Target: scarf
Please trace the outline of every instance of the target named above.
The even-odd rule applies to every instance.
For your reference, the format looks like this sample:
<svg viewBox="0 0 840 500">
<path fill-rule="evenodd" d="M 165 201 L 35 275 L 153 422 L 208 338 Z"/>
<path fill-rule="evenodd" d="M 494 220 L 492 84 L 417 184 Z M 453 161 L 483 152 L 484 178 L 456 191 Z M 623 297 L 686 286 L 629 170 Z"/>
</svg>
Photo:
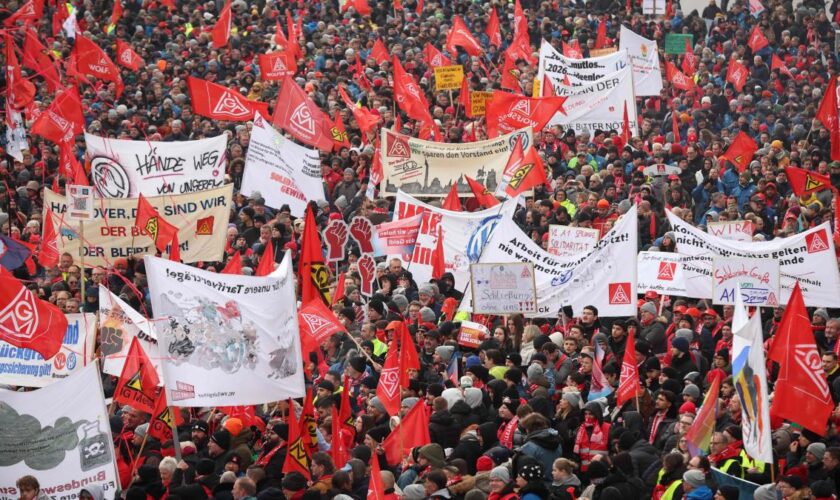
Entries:
<svg viewBox="0 0 840 500">
<path fill-rule="evenodd" d="M 589 416 L 584 419 L 584 423 L 580 426 L 575 439 L 574 450 L 575 453 L 581 455 L 582 464 L 582 468 L 585 472 L 584 466 L 588 467 L 588 463 L 593 451 L 606 451 L 608 446 L 607 440 L 607 436 L 604 431 L 604 425 L 598 423 L 598 420 L 594 416 Z"/>
<path fill-rule="evenodd" d="M 654 416 L 651 426 L 651 430 L 649 438 L 649 443 L 654 444 L 657 432 L 659 426 L 666 417 L 667 415 L 667 411 L 658 411 Z"/>
<path fill-rule="evenodd" d="M 256 465 L 266 467 L 270 461 L 273 457 L 286 443 L 281 439 L 279 444 L 267 453 L 264 454 L 259 457 L 255 464 Z"/>
<path fill-rule="evenodd" d="M 720 464 L 726 460 L 736 458 L 740 455 L 742 445 L 742 441 L 738 440 L 731 443 L 724 448 L 720 453 L 709 455 L 709 460 L 714 464 Z"/>
<path fill-rule="evenodd" d="M 514 434 L 518 424 L 518 417 L 514 416 L 511 420 L 504 424 L 499 430 L 497 435 L 499 439 L 501 445 L 509 449 L 513 449 L 513 440 Z"/>
</svg>

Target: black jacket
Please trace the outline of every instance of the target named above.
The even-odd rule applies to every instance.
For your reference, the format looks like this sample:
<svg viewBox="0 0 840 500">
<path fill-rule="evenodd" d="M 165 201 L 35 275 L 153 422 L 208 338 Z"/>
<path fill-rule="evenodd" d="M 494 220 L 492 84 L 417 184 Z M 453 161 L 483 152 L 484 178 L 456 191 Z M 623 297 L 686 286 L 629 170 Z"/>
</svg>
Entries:
<svg viewBox="0 0 840 500">
<path fill-rule="evenodd" d="M 440 444 L 442 448 L 454 448 L 458 443 L 460 434 L 460 430 L 455 419 L 452 415 L 449 410 L 444 410 L 433 413 L 430 418 L 429 430 L 431 442 Z"/>
</svg>

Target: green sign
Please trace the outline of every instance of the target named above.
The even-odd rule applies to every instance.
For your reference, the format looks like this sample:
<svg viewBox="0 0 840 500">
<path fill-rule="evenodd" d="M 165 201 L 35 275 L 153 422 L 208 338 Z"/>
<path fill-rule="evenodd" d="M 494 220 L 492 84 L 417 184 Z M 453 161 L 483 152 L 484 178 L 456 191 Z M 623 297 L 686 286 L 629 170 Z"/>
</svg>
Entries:
<svg viewBox="0 0 840 500">
<path fill-rule="evenodd" d="M 686 41 L 687 39 L 693 48 L 693 34 L 668 34 L 665 36 L 664 49 L 666 54 L 676 54 L 681 55 L 685 53 L 685 47 Z"/>
</svg>

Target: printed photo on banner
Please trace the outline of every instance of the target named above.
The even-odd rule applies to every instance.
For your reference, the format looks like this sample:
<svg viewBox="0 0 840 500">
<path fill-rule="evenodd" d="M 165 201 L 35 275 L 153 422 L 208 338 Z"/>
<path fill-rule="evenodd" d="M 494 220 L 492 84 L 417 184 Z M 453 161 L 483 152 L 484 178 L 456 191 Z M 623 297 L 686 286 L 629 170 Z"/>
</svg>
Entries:
<svg viewBox="0 0 840 500">
<path fill-rule="evenodd" d="M 755 226 L 753 222 L 748 220 L 738 220 L 734 221 L 708 222 L 707 229 L 708 234 L 724 239 L 728 240 L 749 242 L 753 241 L 753 236 L 755 232 Z"/>
<path fill-rule="evenodd" d="M 558 225 L 549 225 L 548 247 L 547 251 L 554 255 L 565 257 L 569 257 L 588 253 L 594 248 L 598 241 L 600 232 L 596 229 Z"/>
<path fill-rule="evenodd" d="M 769 259 L 716 257 L 714 261 L 713 276 L 713 304 L 736 304 L 736 292 L 740 290 L 741 298 L 745 306 L 779 307 L 779 266 L 778 261 Z"/>
<path fill-rule="evenodd" d="M 73 220 L 88 220 L 94 218 L 94 197 L 93 188 L 89 186 L 73 185 L 67 185 L 66 189 L 68 204 L 68 209 L 67 216 Z"/>
<path fill-rule="evenodd" d="M 504 315 L 516 313 L 529 314 L 535 313 L 537 309 L 537 298 L 533 264 L 525 262 L 516 262 L 512 263 L 488 263 L 470 264 L 473 313 L 484 314 L 495 314 Z"/>
<path fill-rule="evenodd" d="M 470 176 L 491 192 L 495 191 L 517 139 L 521 136 L 525 149 L 533 140 L 531 129 L 524 129 L 493 139 L 469 143 L 444 143 L 419 140 L 382 127 L 380 148 L 383 178 L 380 188 L 381 197 L 395 196 L 399 190 L 414 196 L 444 198 L 455 184 L 459 194 L 466 197 L 473 195 L 465 176 Z"/>
<path fill-rule="evenodd" d="M 96 315 L 92 313 L 67 314 L 68 326 L 59 352 L 50 359 L 45 359 L 38 353 L 30 349 L 18 348 L 0 340 L 0 384 L 28 387 L 44 387 L 80 371 L 92 362 L 95 354 L 96 326 Z"/>
<path fill-rule="evenodd" d="M 44 209 L 49 208 L 56 214 L 55 221 L 61 221 L 60 227 L 56 228 L 58 253 L 68 252 L 77 258 L 84 255 L 86 265 L 97 266 L 110 266 L 116 258 L 133 256 L 154 255 L 156 251 L 154 240 L 142 229 L 135 226 L 137 199 L 94 198 L 94 219 L 84 222 L 84 234 L 81 230 L 81 223 L 62 216 L 68 209 L 66 197 L 44 188 Z M 177 227 L 182 260 L 187 263 L 221 260 L 226 240 L 226 231 L 232 197 L 232 183 L 221 187 L 198 193 L 158 196 L 146 198 L 149 203 L 156 208 L 161 216 Z"/>
<path fill-rule="evenodd" d="M 205 191 L 223 186 L 226 166 L 225 150 L 228 138 L 224 133 L 216 137 L 191 141 L 162 142 L 158 141 L 112 139 L 84 133 L 93 186 L 101 198 L 135 198 L 142 194 L 147 197 L 184 194 Z"/>
<path fill-rule="evenodd" d="M 93 362 L 70 376 L 36 391 L 19 392 L 0 389 L 0 428 L 7 431 L 0 434 L 0 490 L 9 498 L 19 498 L 19 493 L 15 483 L 21 476 L 32 475 L 38 479 L 42 495 L 58 499 L 77 494 L 83 486 L 96 485 L 101 486 L 106 500 L 113 500 L 120 486 L 116 470 L 116 461 L 108 415 L 105 404 L 97 363 Z"/>
<path fill-rule="evenodd" d="M 305 396 L 304 379 L 295 292 L 295 281 L 288 253 L 272 276 L 256 277 L 213 273 L 159 258 L 148 256 L 144 258 L 160 351 L 169 354 L 161 359 L 169 405 L 180 407 L 232 405 L 249 405 Z"/>
</svg>

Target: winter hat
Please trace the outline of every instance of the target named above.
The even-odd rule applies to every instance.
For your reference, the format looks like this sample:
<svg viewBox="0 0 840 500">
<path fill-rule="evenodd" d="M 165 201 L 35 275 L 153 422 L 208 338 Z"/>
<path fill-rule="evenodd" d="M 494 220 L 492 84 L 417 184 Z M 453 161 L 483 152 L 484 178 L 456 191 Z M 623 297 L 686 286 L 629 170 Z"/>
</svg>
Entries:
<svg viewBox="0 0 840 500">
<path fill-rule="evenodd" d="M 683 390 L 681 395 L 686 395 L 692 397 L 695 401 L 700 399 L 700 389 L 695 385 L 691 384 L 687 384 Z"/>
<path fill-rule="evenodd" d="M 686 328 L 682 328 L 675 331 L 675 338 L 683 338 L 689 341 L 693 340 L 694 334 L 695 333 L 691 330 Z"/>
<path fill-rule="evenodd" d="M 273 432 L 279 437 L 284 440 L 288 440 L 288 424 L 283 423 L 279 423 L 272 426 Z"/>
<path fill-rule="evenodd" d="M 426 498 L 425 488 L 424 488 L 423 484 L 411 484 L 403 488 L 403 498 L 406 500 L 421 500 Z"/>
<path fill-rule="evenodd" d="M 492 459 L 485 455 L 481 455 L 478 459 L 476 463 L 476 468 L 477 472 L 484 472 L 492 470 L 495 465 Z"/>
<path fill-rule="evenodd" d="M 491 470 L 490 475 L 490 479 L 497 479 L 506 483 L 510 482 L 510 473 L 508 468 L 503 466 L 497 466 Z"/>
<path fill-rule="evenodd" d="M 796 475 L 788 475 L 783 477 L 778 481 L 788 483 L 792 487 L 797 490 L 801 489 L 803 486 L 803 479 Z"/>
<path fill-rule="evenodd" d="M 282 481 L 282 488 L 286 490 L 297 492 L 306 489 L 307 483 L 305 476 L 298 472 L 293 471 L 285 474 L 285 475 Z"/>
<path fill-rule="evenodd" d="M 529 463 L 522 466 L 517 474 L 524 479 L 529 482 L 534 481 L 540 481 L 543 477 L 543 473 L 542 466 L 538 463 Z"/>
<path fill-rule="evenodd" d="M 591 481 L 592 480 L 608 477 L 607 476 L 609 473 L 608 467 L 604 462 L 600 461 L 594 461 L 590 463 L 588 469 L 588 473 Z"/>
<path fill-rule="evenodd" d="M 230 446 L 231 436 L 230 432 L 226 430 L 219 430 L 212 435 L 211 440 L 217 444 L 221 448 L 225 450 L 229 449 Z"/>
<path fill-rule="evenodd" d="M 754 500 L 778 500 L 781 498 L 780 491 L 776 489 L 776 485 L 774 483 L 770 483 L 758 487 L 753 493 Z"/>
<path fill-rule="evenodd" d="M 814 310 L 813 316 L 817 316 L 822 318 L 826 321 L 831 318 L 825 308 L 819 308 Z"/>
<path fill-rule="evenodd" d="M 733 485 L 723 485 L 718 488 L 718 490 L 724 498 L 726 500 L 738 500 L 740 496 L 740 493 L 737 487 Z"/>
<path fill-rule="evenodd" d="M 370 401 L 370 405 L 372 406 L 382 413 L 386 412 L 384 405 L 378 397 L 374 396 Z"/>
<path fill-rule="evenodd" d="M 696 405 L 691 402 L 685 402 L 679 407 L 678 414 L 682 415 L 685 414 L 689 414 L 696 415 L 697 413 Z"/>
<path fill-rule="evenodd" d="M 361 460 L 364 464 L 369 464 L 372 456 L 372 452 L 370 448 L 364 445 L 360 445 L 355 447 L 351 450 L 351 457 Z"/>
<path fill-rule="evenodd" d="M 618 445 L 619 449 L 623 451 L 627 451 L 631 449 L 638 439 L 636 433 L 632 431 L 629 431 L 622 433 L 618 440 Z"/>
<path fill-rule="evenodd" d="M 823 458 L 826 450 L 825 444 L 820 442 L 810 443 L 807 448 L 807 452 L 812 453 L 820 462 Z"/>
<path fill-rule="evenodd" d="M 234 437 L 238 436 L 243 429 L 244 425 L 241 419 L 237 418 L 227 418 L 223 425 L 224 429 L 230 432 L 231 436 Z"/>
<path fill-rule="evenodd" d="M 694 487 L 699 487 L 705 483 L 705 476 L 703 472 L 699 470 L 688 470 L 683 475 L 683 480 L 688 484 Z"/>
<path fill-rule="evenodd" d="M 479 389 L 471 387 L 464 388 L 464 398 L 469 407 L 474 409 L 480 407 L 483 400 L 483 392 Z M 468 376 L 464 378 L 466 378 L 471 381 Z"/>
<path fill-rule="evenodd" d="M 463 389 L 472 388 L 473 384 L 472 378 L 468 376 L 462 376 L 459 381 L 459 386 Z"/>
<path fill-rule="evenodd" d="M 134 435 L 140 438 L 145 438 L 148 432 L 149 425 L 148 423 L 143 423 L 145 424 L 138 425 L 134 430 Z"/>
<path fill-rule="evenodd" d="M 646 302 L 645 304 L 640 307 L 640 312 L 647 312 L 650 314 L 656 315 L 657 313 L 657 309 L 655 305 L 651 302 Z"/>
<path fill-rule="evenodd" d="M 682 338 L 675 338 L 672 342 L 672 347 L 677 349 L 683 353 L 688 354 L 689 350 L 689 343 L 686 339 Z"/>
<path fill-rule="evenodd" d="M 436 319 L 436 314 L 431 308 L 427 307 L 420 308 L 419 315 L 422 322 L 427 322 L 434 323 Z"/>
<path fill-rule="evenodd" d="M 504 397 L 502 401 L 502 406 L 506 406 L 511 413 L 515 414 L 520 402 L 518 398 Z"/>
<path fill-rule="evenodd" d="M 426 295 L 432 297 L 436 296 L 435 295 L 435 291 L 434 287 L 430 284 L 424 284 L 426 285 L 421 285 L 418 290 L 418 294 L 421 295 Z"/>
<path fill-rule="evenodd" d="M 527 376 L 529 381 L 533 381 L 540 377 L 544 375 L 544 370 L 542 366 L 536 363 L 529 364 L 527 371 Z"/>
<path fill-rule="evenodd" d="M 215 468 L 215 462 L 210 459 L 206 458 L 200 460 L 196 466 L 196 473 L 200 476 L 204 476 L 212 474 Z"/>
<path fill-rule="evenodd" d="M 445 464 L 445 456 L 443 448 L 438 443 L 431 443 L 420 448 L 419 455 L 429 461 L 433 468 L 442 468 Z"/>
<path fill-rule="evenodd" d="M 206 434 L 210 433 L 209 432 L 209 427 L 208 423 L 202 420 L 197 420 L 192 424 L 191 429 L 193 431 L 199 431 L 203 432 Z"/>
<path fill-rule="evenodd" d="M 811 484 L 812 498 L 819 499 L 823 498 L 828 499 L 833 498 L 834 488 L 832 482 L 828 480 L 819 480 Z"/>
<path fill-rule="evenodd" d="M 439 355 L 444 363 L 449 363 L 454 353 L 455 349 L 452 345 L 442 345 L 435 348 L 435 353 Z"/>
<path fill-rule="evenodd" d="M 566 392 L 562 394 L 562 399 L 566 400 L 573 408 L 579 408 L 581 399 L 580 393 L 572 392 Z"/>
<path fill-rule="evenodd" d="M 481 366 L 481 361 L 478 355 L 471 355 L 466 358 L 466 368 L 470 368 L 476 366 Z"/>
<path fill-rule="evenodd" d="M 366 369 L 366 364 L 364 358 L 360 356 L 350 357 L 349 363 L 351 367 L 355 370 L 360 373 L 364 373 Z"/>
<path fill-rule="evenodd" d="M 494 463 L 494 465 L 499 465 L 503 463 L 509 459 L 511 455 L 511 450 L 502 446 L 495 446 L 485 453 Z"/>
<path fill-rule="evenodd" d="M 401 405 L 403 407 L 410 409 L 419 401 L 419 398 L 415 397 L 407 397 L 402 400 Z"/>
<path fill-rule="evenodd" d="M 367 435 L 369 436 L 378 443 L 380 443 L 387 437 L 390 432 L 390 430 L 387 425 L 382 425 L 380 426 L 374 427 L 367 431 Z"/>
</svg>

